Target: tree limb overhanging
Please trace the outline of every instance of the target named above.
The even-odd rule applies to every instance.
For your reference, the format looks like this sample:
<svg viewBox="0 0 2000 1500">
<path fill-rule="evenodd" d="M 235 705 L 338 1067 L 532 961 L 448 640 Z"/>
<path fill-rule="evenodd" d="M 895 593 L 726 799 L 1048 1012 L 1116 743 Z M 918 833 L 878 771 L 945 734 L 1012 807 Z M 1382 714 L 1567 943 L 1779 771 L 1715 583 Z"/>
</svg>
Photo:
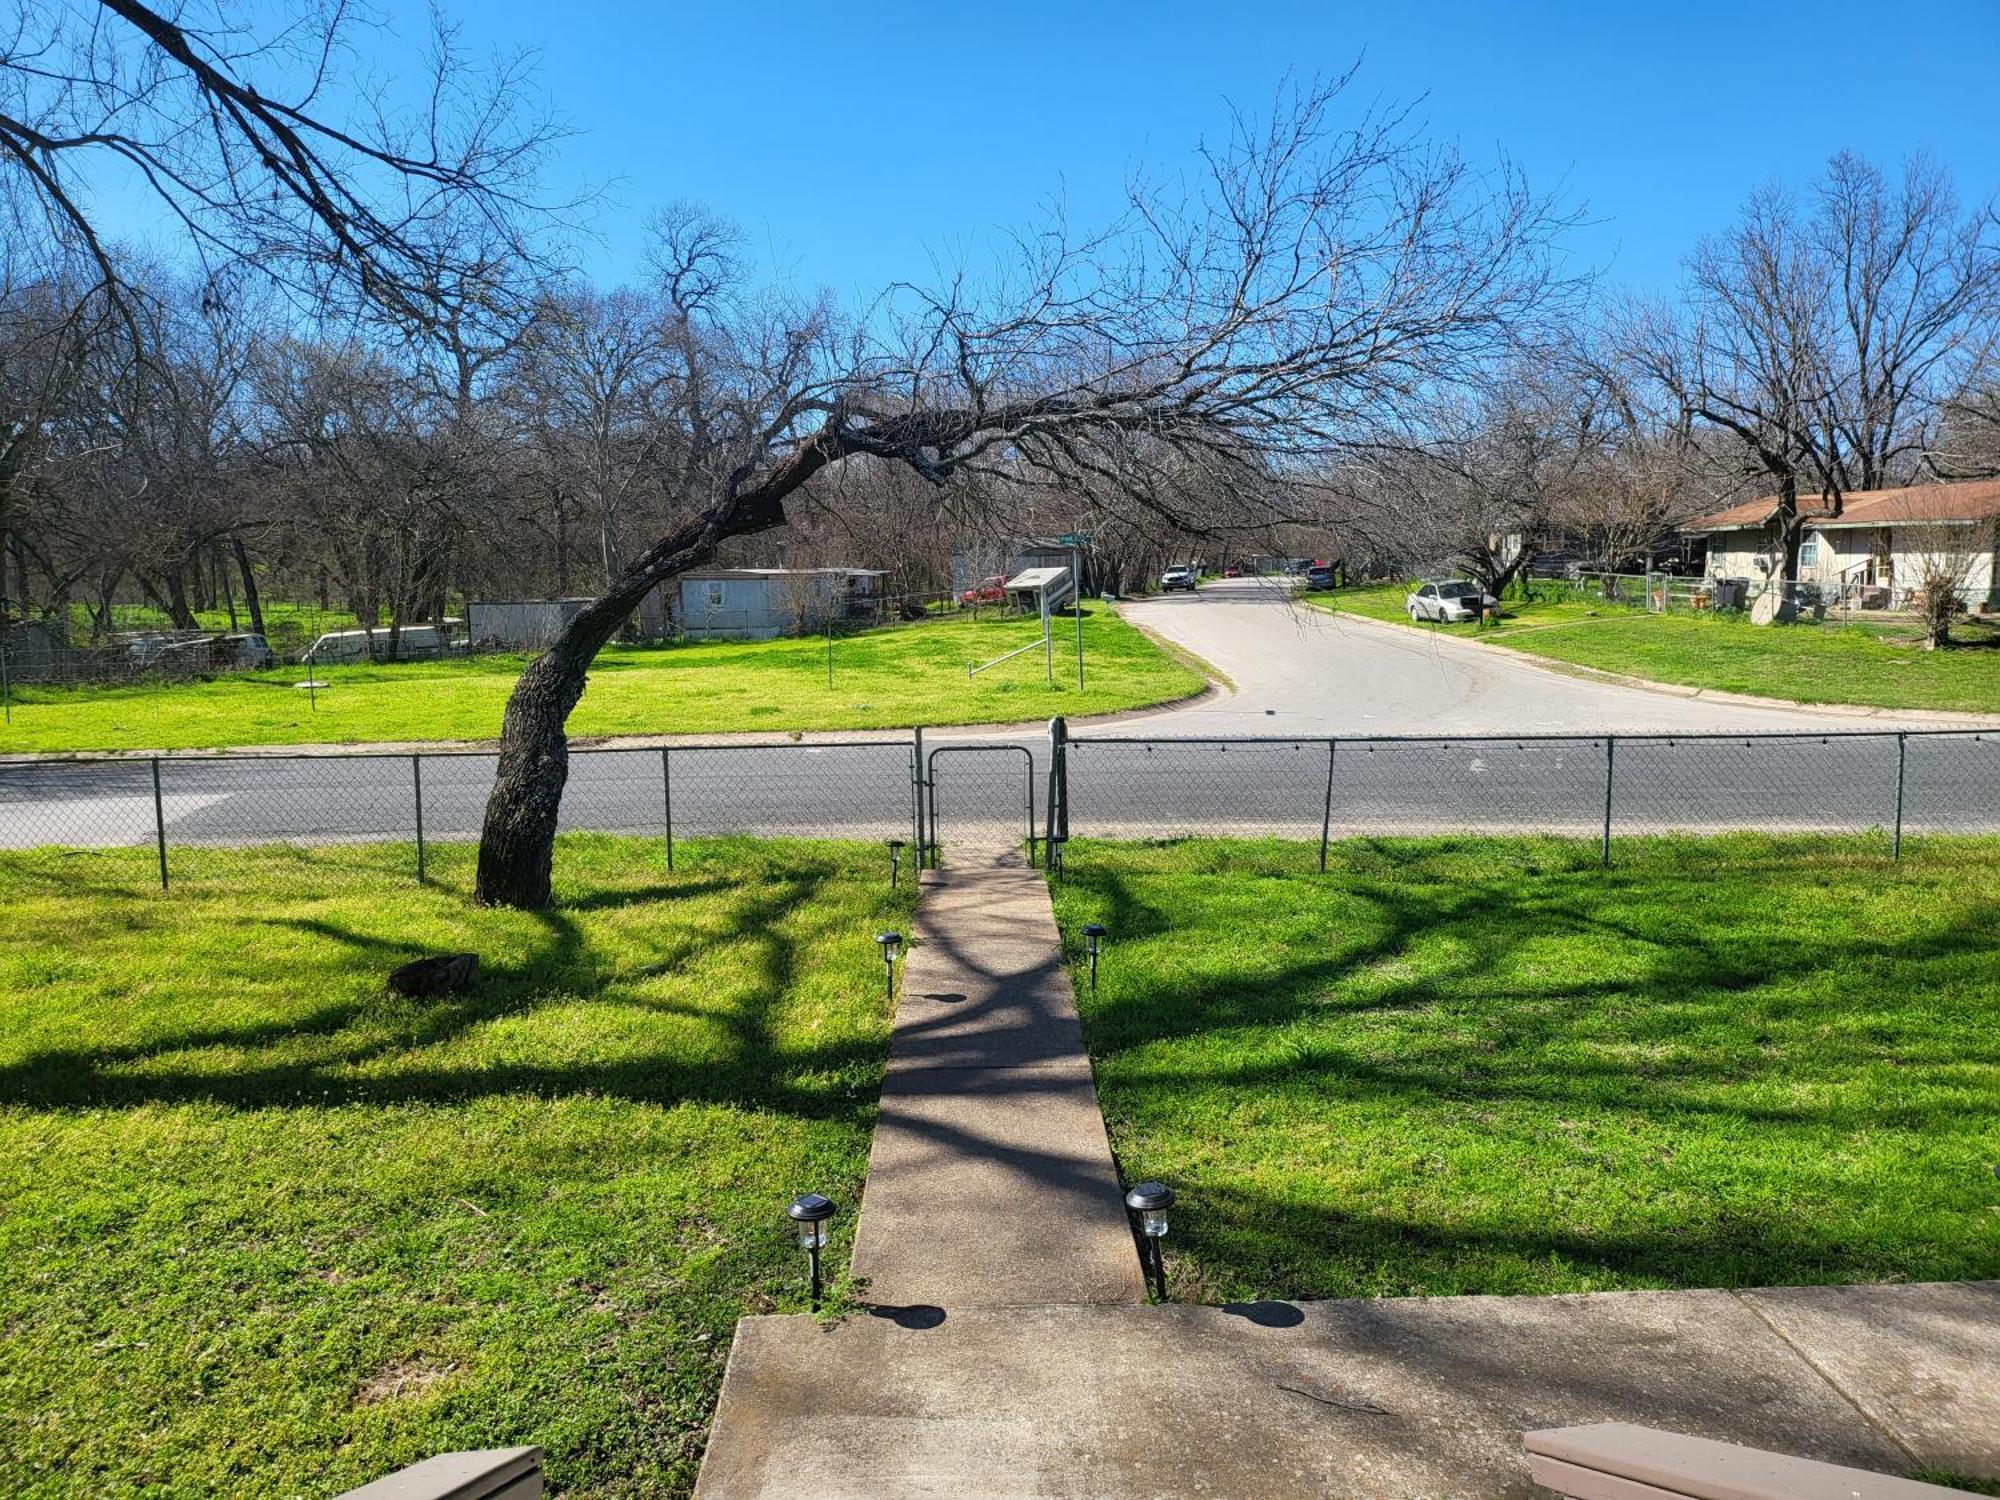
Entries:
<svg viewBox="0 0 2000 1500">
<path fill-rule="evenodd" d="M 1347 127 L 1333 121 L 1340 83 L 1290 96 L 1262 123 L 1239 118 L 1227 140 L 1200 153 L 1193 183 L 1134 186 L 1124 221 L 1081 242 L 1060 223 L 1019 244 L 1012 269 L 979 293 L 962 274 L 936 292 L 896 286 L 860 324 L 846 328 L 824 302 L 793 305 L 715 290 L 694 261 L 714 248 L 698 235 L 668 246 L 659 273 L 692 353 L 688 427 L 703 432 L 687 476 L 707 497 L 694 517 L 646 550 L 524 673 L 505 712 L 498 773 L 481 840 L 477 893 L 483 901 L 534 907 L 549 902 L 553 837 L 567 770 L 566 723 L 596 654 L 652 589 L 711 558 L 725 539 L 785 524 L 787 502 L 820 476 L 860 459 L 904 468 L 941 487 L 968 477 L 1051 486 L 1197 534 L 1226 514 L 1277 520 L 1297 486 L 1333 460 L 1420 445 L 1434 406 L 1532 344 L 1569 289 L 1547 254 L 1560 217 L 1507 167 L 1481 175 L 1452 153 L 1414 140 L 1402 116 L 1369 114 Z"/>
</svg>

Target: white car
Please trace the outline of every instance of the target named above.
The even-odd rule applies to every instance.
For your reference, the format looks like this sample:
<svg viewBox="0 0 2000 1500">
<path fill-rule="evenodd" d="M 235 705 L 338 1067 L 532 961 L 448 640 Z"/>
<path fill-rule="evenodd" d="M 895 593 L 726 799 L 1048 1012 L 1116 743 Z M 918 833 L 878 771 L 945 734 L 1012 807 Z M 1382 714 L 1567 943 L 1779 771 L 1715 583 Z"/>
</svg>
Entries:
<svg viewBox="0 0 2000 1500">
<path fill-rule="evenodd" d="M 1183 565 L 1167 568 L 1161 577 L 1161 586 L 1164 593 L 1179 589 L 1194 592 L 1197 586 L 1197 576 L 1194 567 Z"/>
<path fill-rule="evenodd" d="M 1477 584 L 1465 581 L 1425 582 L 1407 596 L 1406 605 L 1411 621 L 1429 620 L 1444 623 L 1478 621 L 1483 610 L 1496 610 L 1499 602 L 1494 596 L 1484 593 Z"/>
</svg>

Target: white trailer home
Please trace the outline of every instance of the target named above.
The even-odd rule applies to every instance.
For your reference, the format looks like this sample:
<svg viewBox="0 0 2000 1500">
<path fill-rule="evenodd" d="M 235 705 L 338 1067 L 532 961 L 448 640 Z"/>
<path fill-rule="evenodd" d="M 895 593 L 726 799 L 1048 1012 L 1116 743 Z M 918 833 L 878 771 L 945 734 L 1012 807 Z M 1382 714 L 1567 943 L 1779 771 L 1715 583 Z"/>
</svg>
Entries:
<svg viewBox="0 0 2000 1500">
<path fill-rule="evenodd" d="M 837 623 L 875 618 L 881 609 L 881 571 L 853 568 L 785 569 L 779 568 L 708 569 L 684 574 L 673 580 L 670 611 L 681 634 L 693 639 L 763 640 L 821 629 L 831 620 Z"/>
</svg>

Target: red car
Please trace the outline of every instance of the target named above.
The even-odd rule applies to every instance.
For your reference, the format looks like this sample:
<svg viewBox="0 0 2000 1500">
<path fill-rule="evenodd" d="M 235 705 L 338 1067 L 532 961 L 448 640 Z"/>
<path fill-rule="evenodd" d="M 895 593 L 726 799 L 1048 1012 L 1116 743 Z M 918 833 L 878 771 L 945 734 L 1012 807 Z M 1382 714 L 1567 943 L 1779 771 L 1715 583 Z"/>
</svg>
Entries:
<svg viewBox="0 0 2000 1500">
<path fill-rule="evenodd" d="M 957 596 L 962 605 L 996 604 L 1005 602 L 1005 575 L 993 575 L 964 590 Z"/>
<path fill-rule="evenodd" d="M 1222 577 L 1230 579 L 1242 577 L 1242 571 L 1239 565 L 1231 565 L 1225 567 Z"/>
</svg>

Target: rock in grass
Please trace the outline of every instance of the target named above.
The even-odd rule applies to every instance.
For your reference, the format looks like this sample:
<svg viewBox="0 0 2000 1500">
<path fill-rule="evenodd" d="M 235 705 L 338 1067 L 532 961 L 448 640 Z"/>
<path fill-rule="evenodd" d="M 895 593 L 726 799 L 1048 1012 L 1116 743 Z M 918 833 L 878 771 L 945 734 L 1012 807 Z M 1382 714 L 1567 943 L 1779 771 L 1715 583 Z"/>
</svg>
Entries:
<svg viewBox="0 0 2000 1500">
<path fill-rule="evenodd" d="M 427 956 L 396 968 L 388 977 L 388 988 L 396 994 L 410 998 L 427 998 L 460 992 L 469 988 L 475 980 L 478 969 L 478 956 L 472 952 Z"/>
</svg>

